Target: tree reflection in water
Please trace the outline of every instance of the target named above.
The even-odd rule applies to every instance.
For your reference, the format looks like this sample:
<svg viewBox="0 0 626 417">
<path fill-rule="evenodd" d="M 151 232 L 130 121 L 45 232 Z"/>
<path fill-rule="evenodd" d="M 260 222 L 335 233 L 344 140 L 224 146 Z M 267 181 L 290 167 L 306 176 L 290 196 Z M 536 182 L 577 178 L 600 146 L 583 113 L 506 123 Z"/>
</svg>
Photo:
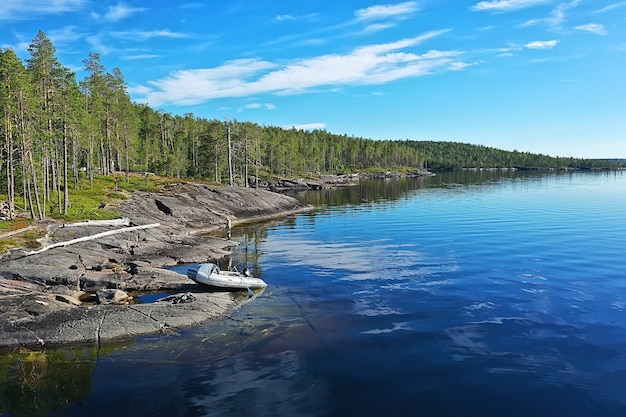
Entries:
<svg viewBox="0 0 626 417">
<path fill-rule="evenodd" d="M 0 414 L 5 414 L 13 416 L 45 416 L 51 413 L 60 413 L 71 403 L 79 403 L 90 395 L 92 390 L 92 376 L 96 365 L 99 352 L 97 346 L 48 350 L 37 350 L 21 349 L 9 352 L 0 353 Z"/>
</svg>

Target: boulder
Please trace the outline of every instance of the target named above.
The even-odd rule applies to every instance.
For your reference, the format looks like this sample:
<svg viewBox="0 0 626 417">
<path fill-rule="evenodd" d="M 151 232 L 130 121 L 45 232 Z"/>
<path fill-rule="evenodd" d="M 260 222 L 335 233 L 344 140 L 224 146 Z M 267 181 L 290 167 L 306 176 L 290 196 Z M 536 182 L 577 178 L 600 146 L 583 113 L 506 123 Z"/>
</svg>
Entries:
<svg viewBox="0 0 626 417">
<path fill-rule="evenodd" d="M 111 304 L 120 305 L 127 305 L 132 301 L 132 297 L 124 291 L 117 289 L 99 289 L 96 293 L 98 303 L 105 305 Z"/>
</svg>

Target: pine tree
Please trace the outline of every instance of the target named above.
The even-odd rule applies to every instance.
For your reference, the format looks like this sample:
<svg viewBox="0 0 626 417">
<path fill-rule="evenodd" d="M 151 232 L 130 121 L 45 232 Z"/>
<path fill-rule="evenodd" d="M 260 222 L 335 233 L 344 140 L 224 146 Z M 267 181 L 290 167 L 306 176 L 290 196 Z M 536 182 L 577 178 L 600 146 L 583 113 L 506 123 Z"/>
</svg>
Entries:
<svg viewBox="0 0 626 417">
<path fill-rule="evenodd" d="M 27 61 L 27 67 L 32 76 L 37 107 L 34 120 L 36 128 L 34 140 L 25 142 L 26 161 L 29 173 L 28 178 L 29 185 L 27 186 L 30 202 L 34 196 L 38 218 L 43 219 L 45 215 L 45 208 L 50 197 L 50 191 L 54 188 L 59 189 L 58 173 L 59 157 L 54 139 L 57 134 L 57 130 L 60 123 L 59 116 L 62 100 L 57 94 L 64 71 L 56 56 L 56 49 L 44 32 L 40 30 L 35 38 L 29 46 L 30 57 Z"/>
<path fill-rule="evenodd" d="M 4 141 L 3 157 L 6 168 L 6 184 L 8 200 L 8 214 L 11 219 L 15 211 L 16 189 L 16 177 L 20 178 L 19 171 L 20 157 L 22 153 L 21 144 L 29 133 L 29 124 L 26 119 L 31 107 L 30 101 L 32 94 L 30 76 L 22 62 L 12 49 L 0 50 L 0 109 L 2 116 L 0 121 L 1 131 Z"/>
</svg>

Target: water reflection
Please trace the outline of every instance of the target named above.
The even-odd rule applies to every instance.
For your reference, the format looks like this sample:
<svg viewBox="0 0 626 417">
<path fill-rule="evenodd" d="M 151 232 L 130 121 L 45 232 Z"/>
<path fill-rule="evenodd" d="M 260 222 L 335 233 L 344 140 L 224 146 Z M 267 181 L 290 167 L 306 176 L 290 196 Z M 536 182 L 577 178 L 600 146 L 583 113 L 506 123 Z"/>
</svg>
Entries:
<svg viewBox="0 0 626 417">
<path fill-rule="evenodd" d="M 550 416 L 625 415 L 626 336 L 624 330 L 624 214 L 626 182 L 612 173 L 474 173 L 456 172 L 418 180 L 386 180 L 349 188 L 308 193 L 299 197 L 319 205 L 317 211 L 268 225 L 239 226 L 232 238 L 241 241 L 230 262 L 252 264 L 270 285 L 260 296 L 225 319 L 168 334 L 143 337 L 86 359 L 88 371 L 79 392 L 65 398 L 67 415 L 157 415 L 204 416 L 265 415 L 344 416 L 413 415 Z M 26 385 L 14 361 L 2 383 Z M 27 395 L 48 396 L 50 391 L 42 389 L 39 394 L 20 388 Z M 19 414 L 6 406 L 1 412 Z"/>
<path fill-rule="evenodd" d="M 308 374 L 305 369 L 305 357 L 293 350 L 286 350 L 270 355 L 239 354 L 206 363 L 199 367 L 197 375 L 189 384 L 192 388 L 189 393 L 189 405 L 196 415 L 227 416 L 239 415 L 262 416 L 321 416 L 325 414 L 327 399 L 327 388 L 323 380 L 318 379 Z"/>
<path fill-rule="evenodd" d="M 369 180 L 361 180 L 352 186 L 333 189 L 327 189 L 316 191 L 310 191 L 294 194 L 294 196 L 304 203 L 312 205 L 323 211 L 330 207 L 338 207 L 342 206 L 351 207 L 357 207 L 361 210 L 366 210 L 377 204 L 396 201 L 407 197 L 410 193 L 425 187 L 432 177 L 419 177 L 417 178 L 393 178 Z"/>
<path fill-rule="evenodd" d="M 81 402 L 92 393 L 92 376 L 97 364 L 98 352 L 96 347 L 74 347 L 62 349 L 40 350 L 18 349 L 0 354 L 0 414 L 5 413 L 12 416 L 46 416 L 52 412 L 61 413 L 69 404 Z"/>
</svg>

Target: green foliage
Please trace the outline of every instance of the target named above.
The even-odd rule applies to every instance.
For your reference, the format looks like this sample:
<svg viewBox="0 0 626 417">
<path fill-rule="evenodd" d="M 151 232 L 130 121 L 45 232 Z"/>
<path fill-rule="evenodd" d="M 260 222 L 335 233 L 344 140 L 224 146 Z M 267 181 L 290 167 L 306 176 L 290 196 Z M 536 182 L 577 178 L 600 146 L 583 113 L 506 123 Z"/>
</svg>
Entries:
<svg viewBox="0 0 626 417">
<path fill-rule="evenodd" d="M 7 232 L 14 231 L 28 227 L 32 222 L 31 220 L 27 219 L 16 219 L 12 220 L 4 220 L 0 221 L 0 232 Z"/>
<path fill-rule="evenodd" d="M 7 238 L 3 239 L 0 239 L 0 253 L 4 253 L 8 251 L 9 249 L 20 246 L 20 244 L 18 240 L 11 238 Z"/>
<path fill-rule="evenodd" d="M 22 349 L 0 354 L 0 414 L 16 416 L 37 416 L 60 415 L 66 414 L 67 404 L 80 403 L 92 393 L 92 377 L 97 359 L 97 348 L 89 346 L 63 349 L 45 350 L 36 350 Z"/>
<path fill-rule="evenodd" d="M 102 63 L 100 54 L 92 52 L 84 61 L 86 77 L 79 82 L 74 72 L 57 61 L 55 47 L 43 31 L 39 31 L 29 46 L 30 57 L 24 64 L 11 49 L 0 49 L 0 186 L 13 213 L 25 213 L 33 219 L 43 219 L 47 216 L 68 220 L 89 219 L 109 219 L 117 216 L 109 207 L 125 197 L 125 193 L 135 191 L 155 192 L 179 178 L 248 185 L 253 178 L 261 180 L 359 172 L 412 170 L 424 167 L 425 159 L 430 169 L 489 168 L 577 168 L 589 169 L 625 166 L 619 162 L 550 157 L 515 151 L 509 152 L 486 147 L 452 142 L 428 142 L 377 140 L 330 133 L 324 130 L 287 129 L 238 121 L 201 119 L 192 114 L 176 115 L 131 102 L 121 69 L 115 68 L 109 73 Z"/>
<path fill-rule="evenodd" d="M 83 188 L 76 190 L 70 190 L 69 194 L 70 196 L 71 204 L 66 215 L 61 214 L 54 210 L 54 203 L 50 207 L 51 217 L 68 221 L 84 220 L 88 219 L 93 220 L 107 220 L 119 218 L 119 214 L 112 210 L 105 207 L 116 200 L 114 189 L 114 178 L 110 176 L 99 176 L 93 180 L 91 185 L 85 180 L 83 180 Z"/>
<path fill-rule="evenodd" d="M 42 245 L 37 240 L 45 236 L 45 229 L 42 227 L 33 229 L 28 227 L 31 226 L 31 221 L 24 219 L 16 219 L 14 220 L 8 220 L 0 221 L 0 235 L 3 235 L 7 237 L 0 238 L 0 253 L 3 253 L 14 247 L 20 247 L 37 248 Z"/>
<path fill-rule="evenodd" d="M 528 169 L 614 169 L 626 166 L 623 162 L 613 160 L 581 159 L 566 157 L 554 157 L 526 152 L 500 150 L 492 147 L 455 142 L 431 141 L 409 141 L 408 145 L 419 151 L 424 155 L 428 169 L 437 170 L 444 170 L 470 168 L 505 168 Z"/>
</svg>

